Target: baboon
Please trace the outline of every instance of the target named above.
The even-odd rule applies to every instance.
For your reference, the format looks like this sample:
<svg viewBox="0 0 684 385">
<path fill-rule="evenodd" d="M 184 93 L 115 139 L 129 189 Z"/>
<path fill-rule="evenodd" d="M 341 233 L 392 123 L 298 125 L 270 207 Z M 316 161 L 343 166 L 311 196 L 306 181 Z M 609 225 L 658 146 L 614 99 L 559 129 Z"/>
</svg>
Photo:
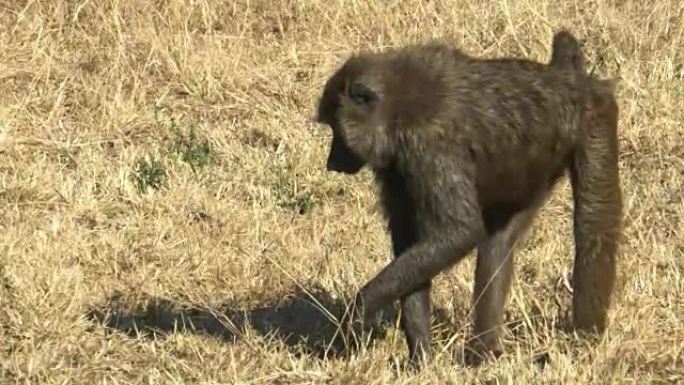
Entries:
<svg viewBox="0 0 684 385">
<path fill-rule="evenodd" d="M 330 126 L 333 134 L 327 164 L 327 170 L 354 175 L 367 165 L 375 176 L 390 235 L 394 259 L 359 291 L 343 324 L 350 327 L 367 322 L 380 309 L 398 299 L 402 302 L 400 323 L 406 337 L 411 362 L 421 363 L 430 357 L 430 280 L 477 247 L 474 293 L 474 337 L 468 345 L 471 361 L 480 362 L 480 357 L 501 354 L 502 315 L 513 272 L 512 249 L 557 181 L 568 169 L 573 190 L 575 253 L 573 284 L 573 322 L 576 329 L 603 333 L 614 281 L 618 238 L 621 231 L 622 204 L 617 163 L 617 109 L 612 82 L 586 75 L 579 42 L 567 31 L 556 32 L 549 64 L 515 58 L 477 59 L 443 43 L 416 44 L 379 53 L 356 53 L 327 80 L 318 107 L 317 122 Z"/>
<path fill-rule="evenodd" d="M 571 34 L 566 31 L 559 31 L 553 36 L 551 58 L 549 64 L 553 67 L 566 69 L 577 72 L 579 74 L 583 74 L 584 66 L 584 58 L 579 41 Z"/>
</svg>

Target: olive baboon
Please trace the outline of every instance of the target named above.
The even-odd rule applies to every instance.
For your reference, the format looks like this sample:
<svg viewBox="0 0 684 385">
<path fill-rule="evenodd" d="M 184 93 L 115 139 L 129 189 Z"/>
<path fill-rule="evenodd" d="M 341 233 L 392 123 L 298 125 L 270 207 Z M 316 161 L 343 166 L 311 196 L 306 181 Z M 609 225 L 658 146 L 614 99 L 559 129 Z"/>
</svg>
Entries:
<svg viewBox="0 0 684 385">
<path fill-rule="evenodd" d="M 513 58 L 485 59 L 471 57 L 454 48 L 436 43 L 410 46 L 377 54 L 365 53 L 354 55 L 327 81 L 318 108 L 318 122 L 331 126 L 333 136 L 326 169 L 353 175 L 367 164 L 372 170 L 379 185 L 395 258 L 359 291 L 345 324 L 364 323 L 384 306 L 399 298 L 402 311 L 401 325 L 407 339 L 411 361 L 421 362 L 430 356 L 430 287 L 433 276 L 456 263 L 476 246 L 474 341 L 470 345 L 473 354 L 500 354 L 502 314 L 513 272 L 512 249 L 555 183 L 568 168 L 574 197 L 574 230 L 576 246 L 573 303 L 574 326 L 582 330 L 604 331 L 615 274 L 615 258 L 621 224 L 622 208 L 617 161 L 617 109 L 612 83 L 585 75 L 580 45 L 571 34 L 563 31 L 554 36 L 552 57 L 548 64 Z"/>
</svg>

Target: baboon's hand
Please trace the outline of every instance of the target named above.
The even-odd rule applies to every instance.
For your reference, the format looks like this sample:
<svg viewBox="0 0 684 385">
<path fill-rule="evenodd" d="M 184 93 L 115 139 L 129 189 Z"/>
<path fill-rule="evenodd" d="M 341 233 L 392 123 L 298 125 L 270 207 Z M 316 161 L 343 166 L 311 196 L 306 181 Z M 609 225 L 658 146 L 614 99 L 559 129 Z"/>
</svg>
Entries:
<svg viewBox="0 0 684 385">
<path fill-rule="evenodd" d="M 338 343 L 342 345 L 348 353 L 349 352 L 360 349 L 361 336 L 367 322 L 365 320 L 363 306 L 358 296 L 352 303 L 348 305 L 340 320 L 340 329 L 338 335 Z"/>
</svg>

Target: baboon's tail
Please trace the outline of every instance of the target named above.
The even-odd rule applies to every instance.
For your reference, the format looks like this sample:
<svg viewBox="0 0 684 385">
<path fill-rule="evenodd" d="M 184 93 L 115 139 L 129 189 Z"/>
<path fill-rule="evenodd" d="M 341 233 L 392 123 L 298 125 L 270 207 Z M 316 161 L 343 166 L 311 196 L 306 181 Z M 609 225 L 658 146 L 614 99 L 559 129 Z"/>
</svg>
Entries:
<svg viewBox="0 0 684 385">
<path fill-rule="evenodd" d="M 552 66 L 558 67 L 566 69 L 571 69 L 582 72 L 584 71 L 584 56 L 582 51 L 580 42 L 569 32 L 565 30 L 561 30 L 555 34 L 553 38 L 551 58 L 549 64 Z"/>
</svg>

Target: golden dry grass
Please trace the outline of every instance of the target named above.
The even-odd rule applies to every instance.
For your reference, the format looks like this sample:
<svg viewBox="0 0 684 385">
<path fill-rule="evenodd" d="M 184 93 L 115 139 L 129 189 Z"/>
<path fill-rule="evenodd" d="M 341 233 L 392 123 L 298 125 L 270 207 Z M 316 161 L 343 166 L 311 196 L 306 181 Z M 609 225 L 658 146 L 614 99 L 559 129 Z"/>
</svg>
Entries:
<svg viewBox="0 0 684 385">
<path fill-rule="evenodd" d="M 283 0 L 279 1 L 0 0 L 0 374 L 0 384 L 234 383 L 239 384 L 400 384 L 465 383 L 672 384 L 684 382 L 684 5 L 678 0 L 549 1 L 537 0 L 384 2 Z M 437 278 L 434 301 L 443 324 L 435 323 L 437 359 L 420 374 L 404 371 L 405 339 L 390 322 L 385 333 L 351 360 L 318 357 L 330 325 L 311 299 L 334 312 L 389 259 L 389 244 L 378 212 L 369 172 L 350 178 L 323 171 L 329 131 L 310 122 L 323 81 L 352 51 L 443 37 L 476 56 L 516 55 L 546 61 L 553 32 L 565 26 L 584 39 L 589 62 L 601 75 L 619 78 L 621 166 L 625 203 L 625 240 L 620 259 L 619 291 L 606 337 L 594 342 L 575 336 L 565 328 L 570 295 L 559 282 L 572 263 L 571 202 L 567 182 L 559 187 L 517 252 L 516 278 L 507 309 L 510 332 L 502 359 L 473 370 L 450 358 L 468 335 L 473 258 Z M 138 191 L 136 177 L 141 158 L 153 165 L 141 176 L 153 184 L 155 166 L 162 174 L 160 190 Z M 199 139 L 177 143 L 194 126 Z"/>
</svg>

